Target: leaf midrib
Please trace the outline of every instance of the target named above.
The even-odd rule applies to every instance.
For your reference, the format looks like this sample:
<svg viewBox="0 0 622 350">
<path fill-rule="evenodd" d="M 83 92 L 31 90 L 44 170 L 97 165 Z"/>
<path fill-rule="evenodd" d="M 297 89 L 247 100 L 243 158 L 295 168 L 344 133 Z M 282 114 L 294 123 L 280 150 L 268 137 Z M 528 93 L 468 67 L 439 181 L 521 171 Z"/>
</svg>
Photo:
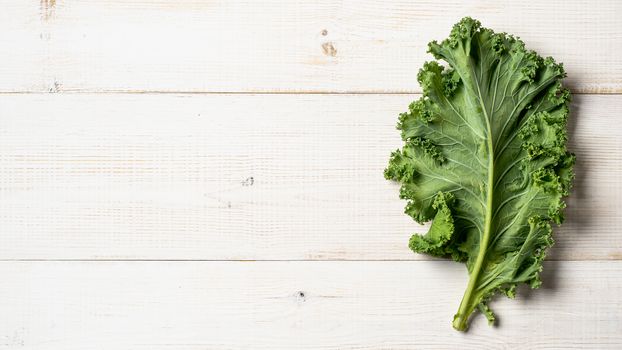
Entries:
<svg viewBox="0 0 622 350">
<path fill-rule="evenodd" d="M 488 175 L 486 190 L 486 198 L 484 232 L 480 242 L 478 254 L 474 265 L 471 271 L 470 278 L 458 311 L 454 319 L 454 327 L 457 329 L 465 329 L 468 316 L 470 313 L 468 310 L 472 303 L 471 299 L 485 259 L 491 232 L 492 222 L 492 214 L 494 175 L 494 150 L 492 130 L 490 123 L 491 123 L 488 112 L 483 100 L 479 82 L 473 68 L 473 64 L 470 62 L 471 72 L 477 89 L 478 97 L 478 101 L 482 109 L 487 129 L 487 137 L 486 139 L 488 151 L 488 167 L 487 171 Z"/>
</svg>

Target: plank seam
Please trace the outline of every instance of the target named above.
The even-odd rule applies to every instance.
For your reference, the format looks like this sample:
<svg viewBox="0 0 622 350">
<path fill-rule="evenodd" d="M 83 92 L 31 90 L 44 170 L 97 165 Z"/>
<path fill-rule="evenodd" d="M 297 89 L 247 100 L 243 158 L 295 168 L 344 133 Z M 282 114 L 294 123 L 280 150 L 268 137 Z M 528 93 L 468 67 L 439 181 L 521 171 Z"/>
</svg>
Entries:
<svg viewBox="0 0 622 350">
<path fill-rule="evenodd" d="M 27 259 L 0 259 L 0 263 L 5 262 L 452 262 L 452 260 L 438 259 L 82 259 L 78 258 L 74 259 Z M 567 262 L 592 261 L 608 262 L 615 261 L 621 261 L 622 259 L 613 257 L 609 259 L 558 259 L 554 258 L 548 259 L 544 261 Z"/>
<path fill-rule="evenodd" d="M 422 92 L 411 91 L 399 92 L 384 92 L 369 90 L 371 91 L 259 91 L 255 92 L 251 91 L 185 91 L 181 90 L 177 91 L 141 90 L 131 91 L 133 90 L 83 90 L 79 91 L 0 91 L 0 95 L 79 95 L 83 94 L 120 95 L 421 95 Z M 609 93 L 601 92 L 583 92 L 572 92 L 573 95 L 617 96 L 622 94 L 622 92 L 613 92 Z"/>
</svg>

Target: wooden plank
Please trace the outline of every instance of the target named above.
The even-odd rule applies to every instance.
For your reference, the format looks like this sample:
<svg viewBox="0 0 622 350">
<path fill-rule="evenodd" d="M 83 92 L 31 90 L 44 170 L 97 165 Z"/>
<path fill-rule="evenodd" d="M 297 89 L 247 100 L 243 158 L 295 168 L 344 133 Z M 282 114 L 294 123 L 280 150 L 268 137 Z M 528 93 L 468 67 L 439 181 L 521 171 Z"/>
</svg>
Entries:
<svg viewBox="0 0 622 350">
<path fill-rule="evenodd" d="M 622 262 L 550 262 L 545 265 L 545 285 L 537 291 L 520 289 L 516 300 L 498 298 L 491 303 L 500 321 L 497 327 L 489 327 L 481 314 L 474 317 L 470 330 L 465 334 L 453 330 L 450 324 L 466 284 L 466 271 L 459 264 L 435 261 L 431 262 L 74 262 L 0 262 L 0 273 L 7 282 L 0 287 L 0 346 L 4 349 L 63 349 L 67 350 L 150 349 L 202 350 L 207 349 L 448 349 L 585 349 L 619 349 L 622 343 L 621 296 L 622 280 L 610 277 L 622 275 Z"/>
<path fill-rule="evenodd" d="M 382 178 L 389 153 L 402 144 L 394 126 L 398 116 L 417 95 L 260 95 L 22 94 L 0 96 L 0 259 L 320 259 L 430 259 L 410 253 L 406 244 L 412 232 L 426 232 L 402 212 L 405 203 L 398 199 L 398 186 Z M 618 175 L 622 170 L 621 130 L 617 121 L 622 113 L 622 97 L 582 95 L 575 97 L 571 147 L 578 155 L 576 188 L 567 208 L 567 222 L 556 232 L 557 244 L 551 259 L 622 259 L 621 215 L 622 180 Z"/>
<path fill-rule="evenodd" d="M 51 61 L 51 52 L 46 49 L 52 37 L 42 21 L 43 14 L 40 10 L 37 1 L 1 1 L 0 6 L 0 91 L 48 91 L 52 86 L 46 83 L 52 80 L 48 77 Z"/>
<path fill-rule="evenodd" d="M 425 52 L 429 40 L 446 38 L 452 25 L 466 14 L 479 18 L 486 26 L 523 37 L 529 47 L 564 62 L 569 74 L 568 84 L 574 91 L 586 93 L 622 93 L 622 65 L 618 64 L 622 51 L 622 2 L 614 0 L 562 0 L 521 2 L 480 0 L 463 3 L 450 0 L 426 1 L 340 1 L 322 0 L 309 3 L 296 1 L 276 0 L 259 2 L 246 0 L 220 1 L 68 0 L 44 1 L 7 1 L 0 16 L 0 33 L 6 34 L 0 41 L 3 63 L 1 67 L 0 91 L 126 91 L 249 92 L 420 92 L 415 76 L 423 62 L 432 58 Z"/>
</svg>

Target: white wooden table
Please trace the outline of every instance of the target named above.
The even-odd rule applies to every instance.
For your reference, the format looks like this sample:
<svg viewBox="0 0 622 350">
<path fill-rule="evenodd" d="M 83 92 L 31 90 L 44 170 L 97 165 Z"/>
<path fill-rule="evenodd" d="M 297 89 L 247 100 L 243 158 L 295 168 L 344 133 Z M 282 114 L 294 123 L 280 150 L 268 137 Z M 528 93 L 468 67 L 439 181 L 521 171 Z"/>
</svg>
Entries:
<svg viewBox="0 0 622 350">
<path fill-rule="evenodd" d="M 622 19 L 622 1 L 521 1 L 351 1 L 63 0 L 2 1 L 0 10 L 0 349 L 184 349 L 389 349 L 622 348 Z M 501 323 L 492 329 L 479 314 L 466 335 L 449 326 L 467 281 L 465 266 L 411 253 L 406 245 L 411 233 L 426 231 L 404 215 L 397 187 L 381 176 L 390 151 L 401 145 L 395 119 L 420 92 L 415 76 L 425 59 L 427 41 L 445 38 L 452 24 L 465 15 L 476 17 L 488 27 L 518 35 L 532 48 L 565 63 L 568 85 L 574 92 L 570 147 L 578 156 L 575 190 L 568 201 L 567 222 L 556 231 L 557 244 L 550 252 L 540 291 L 520 290 L 516 301 L 498 298 L 493 304 Z"/>
</svg>

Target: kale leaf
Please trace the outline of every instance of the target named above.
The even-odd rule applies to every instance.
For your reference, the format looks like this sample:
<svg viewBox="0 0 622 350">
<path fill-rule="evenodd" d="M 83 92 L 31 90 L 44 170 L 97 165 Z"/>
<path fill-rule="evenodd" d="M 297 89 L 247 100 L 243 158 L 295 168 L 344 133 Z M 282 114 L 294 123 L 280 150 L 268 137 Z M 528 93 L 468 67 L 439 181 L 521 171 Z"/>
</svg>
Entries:
<svg viewBox="0 0 622 350">
<path fill-rule="evenodd" d="M 574 155 L 566 150 L 569 91 L 561 86 L 561 79 L 566 76 L 562 66 L 549 57 L 543 58 L 533 51 L 527 50 L 521 40 L 505 33 L 497 33 L 481 26 L 479 21 L 466 17 L 454 26 L 448 38 L 439 43 L 434 41 L 429 44 L 429 51 L 437 59 L 447 62 L 447 68 L 435 61 L 425 63 L 418 75 L 418 80 L 423 89 L 423 96 L 411 104 L 408 112 L 399 115 L 398 128 L 406 145 L 392 154 L 384 177 L 401 183 L 400 197 L 409 200 L 404 211 L 419 223 L 433 221 L 426 235 L 412 235 L 409 246 L 413 251 L 465 262 L 469 275 L 469 281 L 452 326 L 458 330 L 466 330 L 469 317 L 477 307 L 492 323 L 495 318 L 487 303 L 497 291 L 514 298 L 516 285 L 525 282 L 535 289 L 541 285 L 539 275 L 547 249 L 553 244 L 551 222 L 562 223 L 563 198 L 568 194 L 573 176 Z"/>
</svg>

